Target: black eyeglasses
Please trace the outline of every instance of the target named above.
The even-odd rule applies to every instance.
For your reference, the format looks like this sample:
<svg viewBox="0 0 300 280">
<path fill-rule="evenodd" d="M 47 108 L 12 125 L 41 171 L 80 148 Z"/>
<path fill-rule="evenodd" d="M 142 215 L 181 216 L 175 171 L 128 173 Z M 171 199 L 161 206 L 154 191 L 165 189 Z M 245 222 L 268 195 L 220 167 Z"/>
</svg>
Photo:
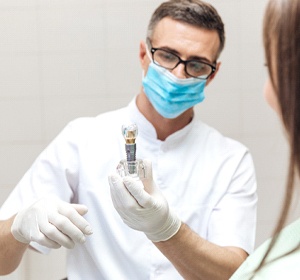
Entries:
<svg viewBox="0 0 300 280">
<path fill-rule="evenodd" d="M 183 63 L 185 67 L 185 71 L 187 75 L 196 78 L 204 80 L 208 79 L 211 75 L 215 72 L 216 68 L 215 66 L 199 60 L 183 60 L 178 56 L 171 52 L 160 48 L 153 48 L 149 41 L 148 42 L 151 47 L 150 51 L 152 55 L 153 62 L 157 65 L 167 69 L 172 70 L 176 68 L 180 63 Z"/>
</svg>

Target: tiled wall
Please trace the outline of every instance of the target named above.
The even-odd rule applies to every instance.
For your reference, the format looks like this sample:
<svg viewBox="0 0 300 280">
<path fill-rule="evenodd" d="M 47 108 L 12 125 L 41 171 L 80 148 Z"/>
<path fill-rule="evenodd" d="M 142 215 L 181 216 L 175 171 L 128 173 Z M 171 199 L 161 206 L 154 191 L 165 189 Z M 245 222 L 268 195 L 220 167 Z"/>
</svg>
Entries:
<svg viewBox="0 0 300 280">
<path fill-rule="evenodd" d="M 80 116 L 91 116 L 126 105 L 140 89 L 142 73 L 138 58 L 138 49 L 140 40 L 145 38 L 146 25 L 154 8 L 163 1 L 153 0 L 0 0 L 0 205 L 39 153 L 70 120 Z M 281 127 L 274 113 L 268 108 L 263 99 L 262 92 L 266 72 L 262 47 L 261 28 L 265 0 L 215 0 L 210 2 L 218 9 L 224 20 L 227 32 L 227 39 L 225 50 L 221 56 L 222 66 L 215 80 L 207 89 L 207 97 L 205 102 L 197 107 L 197 111 L 203 120 L 219 129 L 223 133 L 246 144 L 252 153 L 257 170 L 259 189 L 259 206 L 257 234 L 257 245 L 270 235 L 279 209 L 278 205 L 283 194 L 287 148 Z M 54 251 L 48 256 L 42 256 L 27 252 L 17 272 L 2 278 L 12 280 L 59 279 L 65 276 L 65 250 Z"/>
</svg>

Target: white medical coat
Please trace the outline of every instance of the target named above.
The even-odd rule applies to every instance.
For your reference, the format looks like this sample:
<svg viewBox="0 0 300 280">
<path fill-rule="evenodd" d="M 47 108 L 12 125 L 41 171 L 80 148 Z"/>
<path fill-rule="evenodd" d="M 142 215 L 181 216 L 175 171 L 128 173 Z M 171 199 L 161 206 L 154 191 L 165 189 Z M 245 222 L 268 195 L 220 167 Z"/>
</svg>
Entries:
<svg viewBox="0 0 300 280">
<path fill-rule="evenodd" d="M 134 99 L 127 107 L 91 118 L 81 118 L 71 122 L 66 127 L 41 154 L 21 180 L 4 204 L 0 212 L 0 219 L 9 218 L 19 210 L 34 203 L 38 198 L 54 195 L 67 202 L 86 204 L 89 210 L 85 217 L 93 228 L 93 235 L 88 236 L 85 245 L 77 244 L 74 249 L 68 252 L 67 270 L 69 280 L 95 279 L 112 280 L 132 280 L 155 279 L 173 280 L 182 278 L 165 256 L 150 242 L 142 232 L 136 231 L 125 225 L 113 206 L 108 182 L 108 175 L 114 172 L 119 161 L 125 158 L 125 143 L 120 129 L 123 124 L 135 122 L 139 130 L 137 141 L 137 158 L 152 160 L 154 179 L 164 194 L 170 206 L 185 223 L 202 237 L 221 246 L 234 246 L 242 248 L 249 253 L 253 251 L 256 223 L 256 181 L 252 159 L 246 147 L 236 141 L 224 137 L 217 131 L 194 118 L 189 125 L 168 137 L 165 141 L 159 141 L 154 128 L 138 110 Z M 41 247 L 33 243 L 36 249 L 43 251 Z"/>
</svg>

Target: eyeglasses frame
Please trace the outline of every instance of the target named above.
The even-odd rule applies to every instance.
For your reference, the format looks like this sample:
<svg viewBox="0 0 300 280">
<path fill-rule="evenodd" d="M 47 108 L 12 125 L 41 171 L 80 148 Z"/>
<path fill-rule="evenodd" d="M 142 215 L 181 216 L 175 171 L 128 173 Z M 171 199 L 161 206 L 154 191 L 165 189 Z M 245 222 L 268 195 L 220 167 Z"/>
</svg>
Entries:
<svg viewBox="0 0 300 280">
<path fill-rule="evenodd" d="M 180 63 L 184 64 L 184 68 L 185 72 L 188 76 L 202 80 L 207 80 L 216 70 L 216 66 L 200 60 L 198 61 L 200 62 L 211 67 L 212 71 L 211 72 L 206 78 L 202 78 L 199 76 L 193 76 L 188 73 L 186 68 L 187 63 L 188 63 L 191 61 L 197 61 L 195 60 L 183 60 L 177 55 L 173 53 L 162 48 L 156 48 L 152 47 L 150 40 L 151 39 L 147 39 L 147 44 L 148 42 L 151 48 L 150 49 L 150 50 L 152 57 L 153 62 L 157 65 L 161 67 L 166 69 L 171 70 L 175 69 Z M 155 62 L 154 57 L 154 53 L 158 50 L 159 50 L 171 53 L 173 55 L 179 59 L 178 63 L 172 68 L 165 67 Z"/>
</svg>

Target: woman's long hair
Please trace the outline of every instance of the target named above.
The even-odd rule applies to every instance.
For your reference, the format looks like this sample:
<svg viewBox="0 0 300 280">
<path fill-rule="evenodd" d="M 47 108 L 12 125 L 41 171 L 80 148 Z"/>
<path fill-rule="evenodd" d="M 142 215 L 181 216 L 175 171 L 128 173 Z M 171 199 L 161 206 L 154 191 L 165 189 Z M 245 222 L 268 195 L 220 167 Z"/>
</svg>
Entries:
<svg viewBox="0 0 300 280">
<path fill-rule="evenodd" d="M 295 190 L 295 181 L 299 178 L 300 170 L 300 0 L 269 0 L 266 10 L 264 20 L 263 37 L 264 41 L 265 55 L 271 81 L 277 96 L 282 121 L 285 128 L 290 146 L 290 151 L 288 175 L 286 186 L 286 191 L 281 213 L 272 239 L 269 247 L 262 261 L 257 269 L 258 270 L 266 263 L 266 259 L 277 240 L 279 233 L 284 226 L 288 216 Z"/>
</svg>

